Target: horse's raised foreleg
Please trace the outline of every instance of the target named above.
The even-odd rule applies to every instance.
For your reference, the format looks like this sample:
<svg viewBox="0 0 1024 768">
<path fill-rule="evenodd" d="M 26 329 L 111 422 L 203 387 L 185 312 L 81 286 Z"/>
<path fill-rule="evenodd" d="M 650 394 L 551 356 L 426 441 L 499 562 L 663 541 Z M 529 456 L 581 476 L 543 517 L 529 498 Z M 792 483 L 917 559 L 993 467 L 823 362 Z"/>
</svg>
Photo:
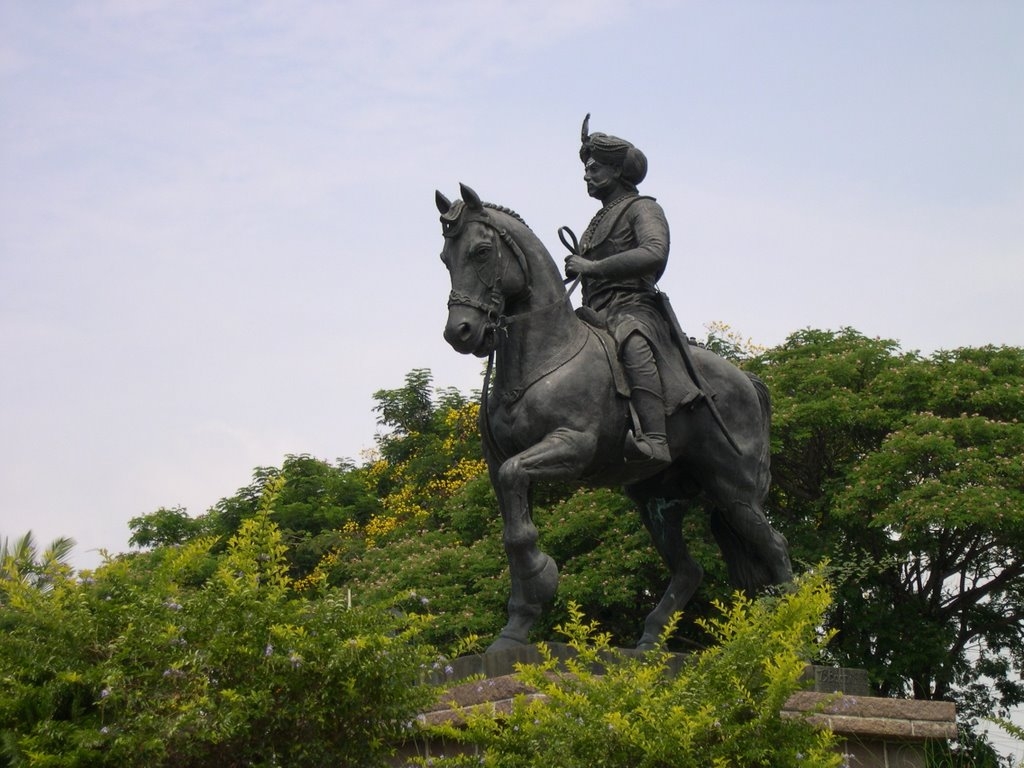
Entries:
<svg viewBox="0 0 1024 768">
<path fill-rule="evenodd" d="M 643 634 L 637 644 L 639 650 L 648 650 L 656 646 L 672 616 L 683 608 L 693 596 L 703 577 L 703 569 L 691 555 L 682 534 L 682 519 L 686 502 L 679 498 L 668 498 L 647 492 L 641 487 L 634 486 L 627 489 L 628 494 L 637 504 L 642 521 L 649 532 L 656 549 L 669 569 L 671 577 L 664 594 L 655 608 L 646 618 Z"/>
<path fill-rule="evenodd" d="M 527 644 L 530 630 L 545 605 L 552 600 L 557 589 L 558 571 L 555 561 L 538 547 L 538 531 L 532 519 L 532 487 L 536 480 L 578 476 L 593 450 L 595 441 L 591 435 L 561 428 L 548 435 L 544 440 L 500 464 L 490 461 L 491 478 L 503 517 L 503 541 L 509 564 L 511 577 L 511 591 L 508 607 L 509 621 L 487 651 L 495 651 Z"/>
</svg>

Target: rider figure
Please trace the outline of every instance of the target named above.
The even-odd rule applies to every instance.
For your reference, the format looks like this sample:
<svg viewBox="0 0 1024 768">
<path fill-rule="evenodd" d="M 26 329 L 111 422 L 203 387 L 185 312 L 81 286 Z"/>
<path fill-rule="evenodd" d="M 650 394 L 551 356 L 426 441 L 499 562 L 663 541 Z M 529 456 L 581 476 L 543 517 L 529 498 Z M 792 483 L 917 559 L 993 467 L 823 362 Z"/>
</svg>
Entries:
<svg viewBox="0 0 1024 768">
<path fill-rule="evenodd" d="M 594 311 L 614 336 L 630 387 L 638 430 L 627 435 L 625 449 L 626 459 L 666 466 L 672 461 L 667 438 L 665 397 L 657 360 L 672 347 L 671 335 L 660 308 L 656 284 L 665 269 L 669 253 L 669 228 L 662 207 L 652 198 L 639 195 L 637 186 L 647 174 L 647 157 L 628 141 L 601 133 L 588 134 L 589 114 L 583 124 L 580 156 L 585 165 L 584 177 L 589 195 L 601 201 L 602 206 L 585 231 L 579 243 L 579 253 L 566 257 L 566 273 L 571 277 L 580 274 L 584 305 Z"/>
</svg>

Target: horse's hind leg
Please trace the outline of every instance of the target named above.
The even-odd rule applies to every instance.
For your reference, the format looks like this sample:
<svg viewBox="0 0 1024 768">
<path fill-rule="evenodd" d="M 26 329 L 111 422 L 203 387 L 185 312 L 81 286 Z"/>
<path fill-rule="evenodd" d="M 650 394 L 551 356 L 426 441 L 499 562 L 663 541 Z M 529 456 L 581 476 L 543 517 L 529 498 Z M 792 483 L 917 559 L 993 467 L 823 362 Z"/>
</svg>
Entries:
<svg viewBox="0 0 1024 768">
<path fill-rule="evenodd" d="M 686 503 L 683 499 L 676 497 L 667 497 L 647 491 L 641 486 L 632 486 L 626 491 L 638 506 L 641 519 L 651 536 L 654 545 L 669 569 L 671 576 L 665 592 L 655 608 L 646 619 L 643 633 L 637 645 L 638 650 L 646 650 L 655 647 L 673 615 L 682 610 L 692 597 L 703 578 L 703 569 L 691 555 L 682 534 L 682 519 Z"/>
</svg>

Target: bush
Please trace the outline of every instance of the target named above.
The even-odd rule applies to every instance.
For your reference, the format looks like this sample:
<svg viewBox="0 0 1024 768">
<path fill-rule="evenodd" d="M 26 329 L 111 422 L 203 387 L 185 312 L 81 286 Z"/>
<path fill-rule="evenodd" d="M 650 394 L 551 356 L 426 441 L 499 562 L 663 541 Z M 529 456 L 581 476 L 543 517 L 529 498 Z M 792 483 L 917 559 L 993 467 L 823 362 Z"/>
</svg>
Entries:
<svg viewBox="0 0 1024 768">
<path fill-rule="evenodd" d="M 432 694 L 426 686 L 416 685 L 433 656 L 417 639 L 420 620 L 380 606 L 350 606 L 348 595 L 323 587 L 314 600 L 296 597 L 287 569 L 281 533 L 265 511 L 242 524 L 208 581 L 198 589 L 181 586 L 208 557 L 213 540 L 197 540 L 163 554 L 155 568 L 147 554 L 114 560 L 79 582 L 66 577 L 46 593 L 17 582 L 0 583 L 0 606 L 5 638 L 0 648 L 2 764 L 13 766 L 323 766 L 369 766 L 381 764 Z"/>
<path fill-rule="evenodd" d="M 679 766 L 827 768 L 841 764 L 832 735 L 798 719 L 785 719 L 779 714 L 784 703 L 797 688 L 805 665 L 829 638 L 819 630 L 830 597 L 820 575 L 804 577 L 795 593 L 752 601 L 738 595 L 730 608 L 717 603 L 720 617 L 703 623 L 718 644 L 692 656 L 677 674 L 668 674 L 669 653 L 655 652 L 632 658 L 610 648 L 608 636 L 586 621 L 574 605 L 569 621 L 560 628 L 578 655 L 562 667 L 548 654 L 540 665 L 519 667 L 518 677 L 545 697 L 517 699 L 507 718 L 484 712 L 469 713 L 466 729 L 440 725 L 431 734 L 477 747 L 481 755 L 432 759 L 434 766 L 490 766 L 494 768 L 598 768 L 667 768 Z"/>
</svg>

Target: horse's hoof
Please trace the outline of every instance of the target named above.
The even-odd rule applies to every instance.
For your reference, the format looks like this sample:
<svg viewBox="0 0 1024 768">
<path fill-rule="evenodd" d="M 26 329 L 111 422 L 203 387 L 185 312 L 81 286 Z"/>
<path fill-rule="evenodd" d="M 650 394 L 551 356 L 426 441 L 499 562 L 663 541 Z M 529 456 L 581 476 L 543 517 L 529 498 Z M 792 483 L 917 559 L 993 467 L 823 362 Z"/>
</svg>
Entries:
<svg viewBox="0 0 1024 768">
<path fill-rule="evenodd" d="M 526 601 L 539 607 L 549 603 L 554 597 L 557 591 L 559 575 L 557 564 L 550 556 L 542 553 L 544 564 L 535 574 L 522 581 L 523 591 Z"/>
<path fill-rule="evenodd" d="M 514 638 L 501 635 L 486 649 L 485 653 L 488 654 L 514 649 L 521 648 L 529 644 Z"/>
<path fill-rule="evenodd" d="M 637 644 L 635 650 L 642 652 L 654 651 L 658 649 L 658 643 L 654 641 L 649 641 L 642 638 Z"/>
</svg>

